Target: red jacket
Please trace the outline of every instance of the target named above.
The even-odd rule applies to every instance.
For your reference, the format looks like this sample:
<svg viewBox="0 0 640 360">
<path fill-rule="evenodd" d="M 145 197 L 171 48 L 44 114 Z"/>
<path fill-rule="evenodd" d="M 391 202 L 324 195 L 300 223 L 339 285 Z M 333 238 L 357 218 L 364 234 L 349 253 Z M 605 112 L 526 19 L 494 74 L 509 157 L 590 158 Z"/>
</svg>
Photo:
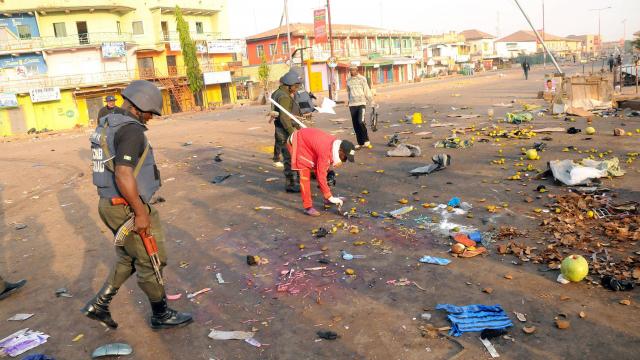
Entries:
<svg viewBox="0 0 640 360">
<path fill-rule="evenodd" d="M 301 170 L 306 169 L 315 170 L 317 180 L 324 197 L 327 198 L 331 196 L 331 192 L 327 182 L 327 175 L 329 168 L 333 162 L 333 144 L 337 138 L 317 128 L 304 128 L 295 132 L 291 137 L 291 143 L 290 147 L 292 166 L 292 170 Z"/>
</svg>

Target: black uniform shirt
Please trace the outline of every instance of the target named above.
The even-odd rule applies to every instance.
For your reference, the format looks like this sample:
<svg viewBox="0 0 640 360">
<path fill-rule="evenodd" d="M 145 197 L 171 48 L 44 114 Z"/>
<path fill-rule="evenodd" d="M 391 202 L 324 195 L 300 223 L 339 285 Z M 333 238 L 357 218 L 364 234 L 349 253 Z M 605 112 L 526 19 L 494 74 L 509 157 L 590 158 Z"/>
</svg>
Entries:
<svg viewBox="0 0 640 360">
<path fill-rule="evenodd" d="M 114 162 L 117 165 L 123 165 L 132 167 L 136 166 L 145 148 L 145 139 L 144 132 L 146 129 L 138 124 L 128 124 L 123 126 L 115 133 L 114 144 L 116 151 Z M 118 108 L 117 112 L 134 118 L 134 116 L 123 110 Z"/>
<path fill-rule="evenodd" d="M 116 106 L 112 107 L 114 108 L 108 108 L 107 106 L 103 106 L 99 111 L 97 119 L 100 119 L 105 116 L 112 113 L 116 113 L 119 108 Z"/>
</svg>

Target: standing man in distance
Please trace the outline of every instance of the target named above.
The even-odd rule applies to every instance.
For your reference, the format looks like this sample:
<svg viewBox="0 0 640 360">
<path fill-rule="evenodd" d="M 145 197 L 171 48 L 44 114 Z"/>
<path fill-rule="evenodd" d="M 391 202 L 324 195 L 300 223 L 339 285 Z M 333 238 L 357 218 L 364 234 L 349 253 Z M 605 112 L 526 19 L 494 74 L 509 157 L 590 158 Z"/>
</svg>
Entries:
<svg viewBox="0 0 640 360">
<path fill-rule="evenodd" d="M 97 119 L 98 120 L 107 115 L 115 112 L 117 108 L 116 104 L 115 106 L 116 98 L 112 95 L 110 95 L 105 98 L 106 106 L 102 107 L 99 111 Z"/>
<path fill-rule="evenodd" d="M 527 59 L 526 58 L 523 60 L 522 67 L 524 73 L 525 79 L 526 80 L 528 80 L 528 76 L 530 69 L 530 65 Z"/>
<path fill-rule="evenodd" d="M 298 193 L 300 190 L 295 178 L 296 173 L 291 169 L 291 155 L 286 147 L 287 140 L 300 126 L 286 114 L 277 107 L 273 105 L 272 110 L 277 113 L 274 123 L 275 127 L 276 147 L 281 149 L 284 166 L 283 170 L 286 180 L 285 191 L 291 193 Z M 293 98 L 301 86 L 301 79 L 299 75 L 295 70 L 292 69 L 280 79 L 281 86 L 272 94 L 272 99 L 294 116 L 301 115 L 300 108 Z"/>
<path fill-rule="evenodd" d="M 355 131 L 358 145 L 355 147 L 358 148 L 363 147 L 372 148 L 368 135 L 365 120 L 366 107 L 368 103 L 372 106 L 374 105 L 373 96 L 366 79 L 364 76 L 358 74 L 358 66 L 353 64 L 350 67 L 350 76 L 347 80 L 348 104 L 350 110 L 354 131 Z"/>
<path fill-rule="evenodd" d="M 121 244 L 116 244 L 117 261 L 103 286 L 96 295 L 82 310 L 85 315 L 111 328 L 115 328 L 119 325 L 112 319 L 109 306 L 119 289 L 130 276 L 137 272 L 138 285 L 149 299 L 152 311 L 150 324 L 153 329 L 164 329 L 186 325 L 192 321 L 191 314 L 178 312 L 168 307 L 166 294 L 164 287 L 156 277 L 152 263 L 140 235 L 150 234 L 156 239 L 161 270 L 166 264 L 166 253 L 164 245 L 164 233 L 157 210 L 148 203 L 161 185 L 160 175 L 155 162 L 153 151 L 144 133 L 147 129 L 146 123 L 155 115 L 161 115 L 163 101 L 161 92 L 153 83 L 143 80 L 137 80 L 130 83 L 122 92 L 124 103 L 115 112 L 100 119 L 96 131 L 90 136 L 93 158 L 93 182 L 97 188 L 100 199 L 98 207 L 99 215 L 105 224 L 115 235 L 120 227 L 134 216 L 134 230 L 127 234 Z"/>
</svg>

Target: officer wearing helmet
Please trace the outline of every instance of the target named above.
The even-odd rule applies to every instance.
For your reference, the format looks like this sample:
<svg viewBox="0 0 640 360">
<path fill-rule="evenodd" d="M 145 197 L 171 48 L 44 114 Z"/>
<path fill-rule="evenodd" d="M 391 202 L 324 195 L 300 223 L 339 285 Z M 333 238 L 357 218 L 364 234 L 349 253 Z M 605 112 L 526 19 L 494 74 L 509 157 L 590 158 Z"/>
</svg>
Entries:
<svg viewBox="0 0 640 360">
<path fill-rule="evenodd" d="M 117 261 L 99 292 L 82 310 L 85 315 L 111 328 L 115 328 L 119 325 L 112 319 L 109 306 L 119 289 L 132 274 L 136 273 L 138 285 L 149 299 L 152 311 L 150 326 L 155 329 L 172 328 L 188 324 L 193 320 L 190 314 L 176 311 L 168 307 L 164 287 L 156 278 L 152 264 L 138 233 L 152 234 L 156 240 L 162 269 L 166 264 L 166 256 L 164 234 L 158 213 L 149 203 L 152 197 L 161 185 L 160 175 L 155 162 L 153 151 L 145 135 L 148 121 L 155 115 L 161 115 L 163 100 L 160 90 L 151 82 L 143 80 L 137 80 L 130 83 L 121 93 L 125 101 L 115 112 L 99 119 L 96 131 L 90 136 L 93 167 L 93 183 L 97 188 L 100 199 L 98 209 L 100 217 L 105 224 L 115 235 L 118 229 L 134 215 L 135 231 L 129 232 L 122 243 L 116 245 Z"/>
<path fill-rule="evenodd" d="M 280 148 L 282 152 L 284 163 L 284 173 L 286 180 L 285 191 L 293 193 L 300 192 L 300 187 L 295 177 L 296 173 L 291 168 L 291 156 L 287 148 L 286 143 L 287 139 L 299 128 L 298 124 L 277 107 L 273 106 L 272 110 L 278 113 L 274 122 L 275 128 L 276 148 Z M 288 73 L 281 77 L 280 81 L 281 85 L 272 95 L 272 99 L 293 115 L 295 116 L 302 115 L 299 106 L 293 98 L 299 89 L 302 81 L 300 75 L 292 68 Z"/>
</svg>

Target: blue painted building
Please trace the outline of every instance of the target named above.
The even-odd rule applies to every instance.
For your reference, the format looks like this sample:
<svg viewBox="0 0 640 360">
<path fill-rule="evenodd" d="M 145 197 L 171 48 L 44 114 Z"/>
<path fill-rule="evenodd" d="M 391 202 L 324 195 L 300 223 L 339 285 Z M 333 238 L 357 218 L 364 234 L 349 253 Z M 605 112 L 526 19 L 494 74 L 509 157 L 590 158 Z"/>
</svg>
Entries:
<svg viewBox="0 0 640 360">
<path fill-rule="evenodd" d="M 4 30 L 13 35 L 16 40 L 23 39 L 28 39 L 40 36 L 39 30 L 35 16 L 27 13 L 19 13 L 15 14 L 8 14 L 11 16 L 0 14 L 0 30 Z"/>
</svg>

